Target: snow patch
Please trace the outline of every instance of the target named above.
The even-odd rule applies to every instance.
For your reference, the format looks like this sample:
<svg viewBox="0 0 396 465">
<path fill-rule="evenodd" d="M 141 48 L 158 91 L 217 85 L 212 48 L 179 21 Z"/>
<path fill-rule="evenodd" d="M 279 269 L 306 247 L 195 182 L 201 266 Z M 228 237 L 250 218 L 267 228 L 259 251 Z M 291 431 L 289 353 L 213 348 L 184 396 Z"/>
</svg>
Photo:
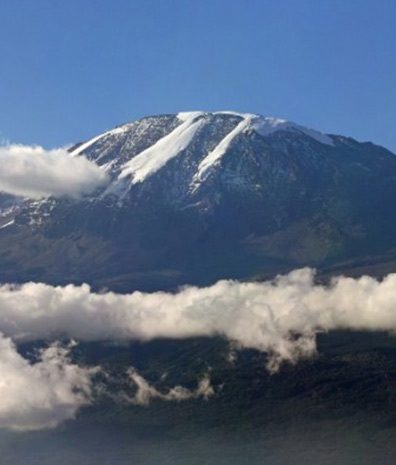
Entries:
<svg viewBox="0 0 396 465">
<path fill-rule="evenodd" d="M 334 146 L 334 143 L 331 137 L 325 134 L 313 129 L 305 127 L 287 120 L 273 117 L 265 117 L 257 114 L 247 113 L 243 113 L 232 111 L 217 111 L 212 114 L 220 114 L 236 116 L 246 119 L 250 119 L 252 125 L 248 128 L 254 130 L 264 137 L 272 134 L 277 131 L 289 131 L 302 133 L 323 144 Z"/>
<path fill-rule="evenodd" d="M 99 135 L 91 139 L 77 147 L 76 149 L 71 151 L 70 153 L 72 156 L 76 156 L 81 154 L 82 153 L 88 148 L 94 144 L 101 139 L 108 136 L 113 136 L 125 133 L 129 128 L 130 124 L 125 124 L 127 125 L 120 126 Z"/>
<path fill-rule="evenodd" d="M 131 177 L 131 183 L 135 184 L 143 181 L 163 167 L 166 163 L 186 149 L 194 137 L 197 131 L 204 125 L 205 121 L 201 116 L 205 115 L 201 112 L 190 112 L 188 113 L 180 113 L 176 116 L 183 122 L 171 132 L 159 140 L 154 144 L 140 153 L 123 165 L 121 172 L 118 178 L 122 179 L 127 177 Z"/>
<path fill-rule="evenodd" d="M 13 218 L 12 220 L 1 226 L 0 229 L 3 229 L 12 225 L 16 222 L 15 221 Z"/>
<path fill-rule="evenodd" d="M 292 122 L 282 119 L 271 117 L 257 117 L 252 123 L 251 128 L 261 135 L 266 136 L 270 135 L 278 131 L 289 131 L 297 133 L 302 133 L 315 140 L 322 144 L 334 146 L 334 143 L 331 137 L 318 131 L 308 128 L 302 126 Z"/>
<path fill-rule="evenodd" d="M 212 114 L 217 115 L 225 115 L 236 116 L 242 118 L 249 118 L 247 117 L 253 118 L 257 118 L 261 116 L 256 114 L 250 113 L 243 113 L 234 111 L 230 111 L 226 110 L 228 111 L 217 111 L 212 113 Z"/>
<path fill-rule="evenodd" d="M 195 192 L 206 178 L 209 173 L 211 168 L 219 165 L 221 159 L 227 151 L 233 140 L 240 134 L 252 130 L 265 137 L 270 135 L 278 131 L 286 131 L 304 134 L 320 143 L 333 146 L 334 143 L 331 137 L 318 131 L 304 127 L 286 120 L 272 117 L 264 117 L 260 115 L 249 113 L 242 113 L 231 111 L 219 111 L 212 113 L 215 115 L 230 115 L 242 118 L 239 124 L 223 138 L 219 144 L 201 161 L 196 172 L 193 177 L 191 185 L 191 192 Z"/>
<path fill-rule="evenodd" d="M 200 117 L 205 115 L 205 112 L 199 111 L 192 111 L 190 112 L 180 112 L 177 114 L 177 118 L 183 122 Z"/>
<path fill-rule="evenodd" d="M 243 117 L 242 121 L 231 131 L 224 137 L 221 141 L 201 162 L 198 167 L 198 171 L 193 178 L 193 191 L 197 188 L 200 182 L 204 180 L 205 176 L 208 172 L 211 167 L 219 164 L 222 157 L 226 152 L 234 138 L 247 129 L 250 125 L 252 120 L 256 115 L 248 114 L 243 115 L 234 113 L 235 115 Z M 224 112 L 220 112 L 223 114 Z"/>
</svg>

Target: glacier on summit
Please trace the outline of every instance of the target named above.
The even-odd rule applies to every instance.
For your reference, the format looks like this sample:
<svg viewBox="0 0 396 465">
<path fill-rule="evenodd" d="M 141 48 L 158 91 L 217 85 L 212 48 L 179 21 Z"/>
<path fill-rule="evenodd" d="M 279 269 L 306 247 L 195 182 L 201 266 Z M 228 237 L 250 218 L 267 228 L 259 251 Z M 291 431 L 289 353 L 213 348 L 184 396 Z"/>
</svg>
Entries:
<svg viewBox="0 0 396 465">
<path fill-rule="evenodd" d="M 176 157 L 188 157 L 186 153 L 191 145 L 200 138 L 201 134 L 206 134 L 212 130 L 213 136 L 207 145 L 207 151 L 201 151 L 198 156 L 185 162 L 191 168 L 186 175 L 190 177 L 187 183 L 191 193 L 196 192 L 207 179 L 211 172 L 218 167 L 237 139 L 253 132 L 257 135 L 266 139 L 279 133 L 283 133 L 296 142 L 302 138 L 309 145 L 321 144 L 334 147 L 333 137 L 285 120 L 256 114 L 227 111 L 208 112 L 198 111 L 182 112 L 175 115 L 164 115 L 149 117 L 123 125 L 99 135 L 77 146 L 70 151 L 73 156 L 85 155 L 99 165 L 112 178 L 112 182 L 104 191 L 104 195 L 111 194 L 123 198 L 132 186 L 145 181 L 163 169 Z M 212 128 L 219 128 L 223 125 L 225 130 L 220 139 Z"/>
</svg>

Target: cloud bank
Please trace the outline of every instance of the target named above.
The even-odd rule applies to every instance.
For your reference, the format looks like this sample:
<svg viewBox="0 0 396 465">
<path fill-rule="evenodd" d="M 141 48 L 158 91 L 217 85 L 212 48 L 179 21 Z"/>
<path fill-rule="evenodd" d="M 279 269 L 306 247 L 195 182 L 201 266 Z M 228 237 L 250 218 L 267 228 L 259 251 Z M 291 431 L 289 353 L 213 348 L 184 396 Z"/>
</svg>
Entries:
<svg viewBox="0 0 396 465">
<path fill-rule="evenodd" d="M 10 339 L 0 335 L 0 427 L 15 430 L 34 430 L 54 427 L 65 420 L 73 418 L 80 407 L 90 402 L 92 369 L 85 369 L 71 363 L 68 357 L 68 350 L 57 345 L 53 345 L 41 352 L 37 363 L 31 363 L 19 354 L 14 344 Z"/>
<path fill-rule="evenodd" d="M 95 189 L 107 183 L 107 176 L 96 164 L 81 156 L 73 157 L 64 149 L 46 150 L 39 146 L 31 146 L 12 144 L 0 147 L 0 191 L 13 195 L 37 199 L 52 196 L 58 197 L 63 196 L 78 197 L 91 192 Z"/>
<path fill-rule="evenodd" d="M 386 331 L 396 331 L 396 274 L 390 274 L 381 281 L 366 276 L 356 279 L 341 277 L 333 279 L 328 286 L 317 285 L 314 281 L 315 272 L 310 268 L 297 270 L 268 282 L 257 283 L 243 283 L 232 281 L 220 281 L 212 286 L 204 288 L 186 287 L 175 294 L 160 292 L 149 294 L 138 292 L 123 295 L 112 293 L 99 294 L 91 292 L 89 285 L 56 287 L 40 283 L 28 283 L 21 286 L 0 285 L 0 331 L 17 341 L 65 337 L 84 341 L 137 339 L 143 341 L 159 338 L 187 338 L 201 336 L 222 336 L 243 348 L 253 348 L 269 353 L 269 369 L 276 369 L 281 361 L 294 362 L 303 357 L 313 356 L 316 350 L 316 336 L 318 332 L 340 329 Z"/>
<path fill-rule="evenodd" d="M 56 287 L 41 283 L 28 283 L 21 285 L 0 285 L 0 427 L 12 429 L 35 429 L 53 427 L 66 419 L 73 418 L 80 407 L 91 401 L 92 370 L 74 365 L 68 358 L 68 351 L 54 344 L 43 351 L 36 363 L 29 362 L 18 353 L 14 344 L 42 339 L 52 341 L 63 337 L 84 341 L 151 340 L 157 338 L 180 338 L 221 336 L 232 342 L 233 347 L 258 349 L 268 354 L 268 369 L 275 371 L 283 361 L 296 362 L 301 358 L 313 356 L 316 352 L 316 333 L 340 329 L 396 332 L 396 274 L 390 274 L 381 281 L 365 276 L 358 279 L 343 277 L 334 278 L 328 285 L 316 285 L 314 269 L 304 268 L 262 283 L 242 283 L 234 281 L 221 281 L 207 288 L 185 287 L 175 294 L 160 292 L 149 294 L 138 292 L 123 295 L 110 292 L 101 294 L 92 292 L 88 285 Z M 202 379 L 194 391 L 177 385 L 163 393 L 149 383 L 132 368 L 126 375 L 138 391 L 127 401 L 146 406 L 151 400 L 176 401 L 209 396 L 214 393 L 208 377 Z"/>
</svg>

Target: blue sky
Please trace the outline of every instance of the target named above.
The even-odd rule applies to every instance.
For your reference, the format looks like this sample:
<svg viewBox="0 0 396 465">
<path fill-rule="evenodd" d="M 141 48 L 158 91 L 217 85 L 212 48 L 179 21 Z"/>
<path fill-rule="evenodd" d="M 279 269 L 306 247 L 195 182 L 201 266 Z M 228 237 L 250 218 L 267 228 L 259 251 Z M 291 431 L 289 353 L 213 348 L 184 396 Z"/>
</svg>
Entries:
<svg viewBox="0 0 396 465">
<path fill-rule="evenodd" d="M 212 110 L 230 109 L 286 118 L 324 131 L 350 135 L 360 140 L 372 140 L 396 151 L 395 111 L 396 107 L 396 2 L 391 0 L 196 0 L 1 0 L 0 5 L 0 139 L 52 147 L 85 139 L 121 123 L 147 115 L 195 109 Z"/>
</svg>

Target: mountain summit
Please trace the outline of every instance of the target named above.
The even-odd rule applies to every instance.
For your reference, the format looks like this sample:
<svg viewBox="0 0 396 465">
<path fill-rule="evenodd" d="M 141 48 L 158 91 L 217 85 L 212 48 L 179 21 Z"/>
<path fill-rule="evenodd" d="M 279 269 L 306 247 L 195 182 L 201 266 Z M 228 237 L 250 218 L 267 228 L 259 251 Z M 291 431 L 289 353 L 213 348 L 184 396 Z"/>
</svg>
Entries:
<svg viewBox="0 0 396 465">
<path fill-rule="evenodd" d="M 281 133 L 295 139 L 299 136 L 308 144 L 317 143 L 334 146 L 332 137 L 281 119 L 257 115 L 232 112 L 222 112 L 206 113 L 197 111 L 180 113 L 176 115 L 168 115 L 144 118 L 133 123 L 123 125 L 96 137 L 72 149 L 72 155 L 84 154 L 99 165 L 112 176 L 113 181 L 106 193 L 124 194 L 132 185 L 143 182 L 163 169 L 176 158 L 188 159 L 190 170 L 190 191 L 196 191 L 222 163 L 222 158 L 238 139 L 248 136 L 254 133 L 265 138 Z"/>
<path fill-rule="evenodd" d="M 71 148 L 71 157 L 84 156 L 98 165 L 108 174 L 109 184 L 80 199 L 52 198 L 39 201 L 1 197 L 0 228 L 0 280 L 31 279 L 57 283 L 86 281 L 97 287 L 106 286 L 119 290 L 136 288 L 153 290 L 187 283 L 206 284 L 221 278 L 246 278 L 263 276 L 305 265 L 327 268 L 346 265 L 353 266 L 395 259 L 396 226 L 393 203 L 396 196 L 396 156 L 385 149 L 371 143 L 361 143 L 349 137 L 324 134 L 284 120 L 252 114 L 224 112 L 193 112 L 147 117 L 118 127 Z"/>
</svg>

